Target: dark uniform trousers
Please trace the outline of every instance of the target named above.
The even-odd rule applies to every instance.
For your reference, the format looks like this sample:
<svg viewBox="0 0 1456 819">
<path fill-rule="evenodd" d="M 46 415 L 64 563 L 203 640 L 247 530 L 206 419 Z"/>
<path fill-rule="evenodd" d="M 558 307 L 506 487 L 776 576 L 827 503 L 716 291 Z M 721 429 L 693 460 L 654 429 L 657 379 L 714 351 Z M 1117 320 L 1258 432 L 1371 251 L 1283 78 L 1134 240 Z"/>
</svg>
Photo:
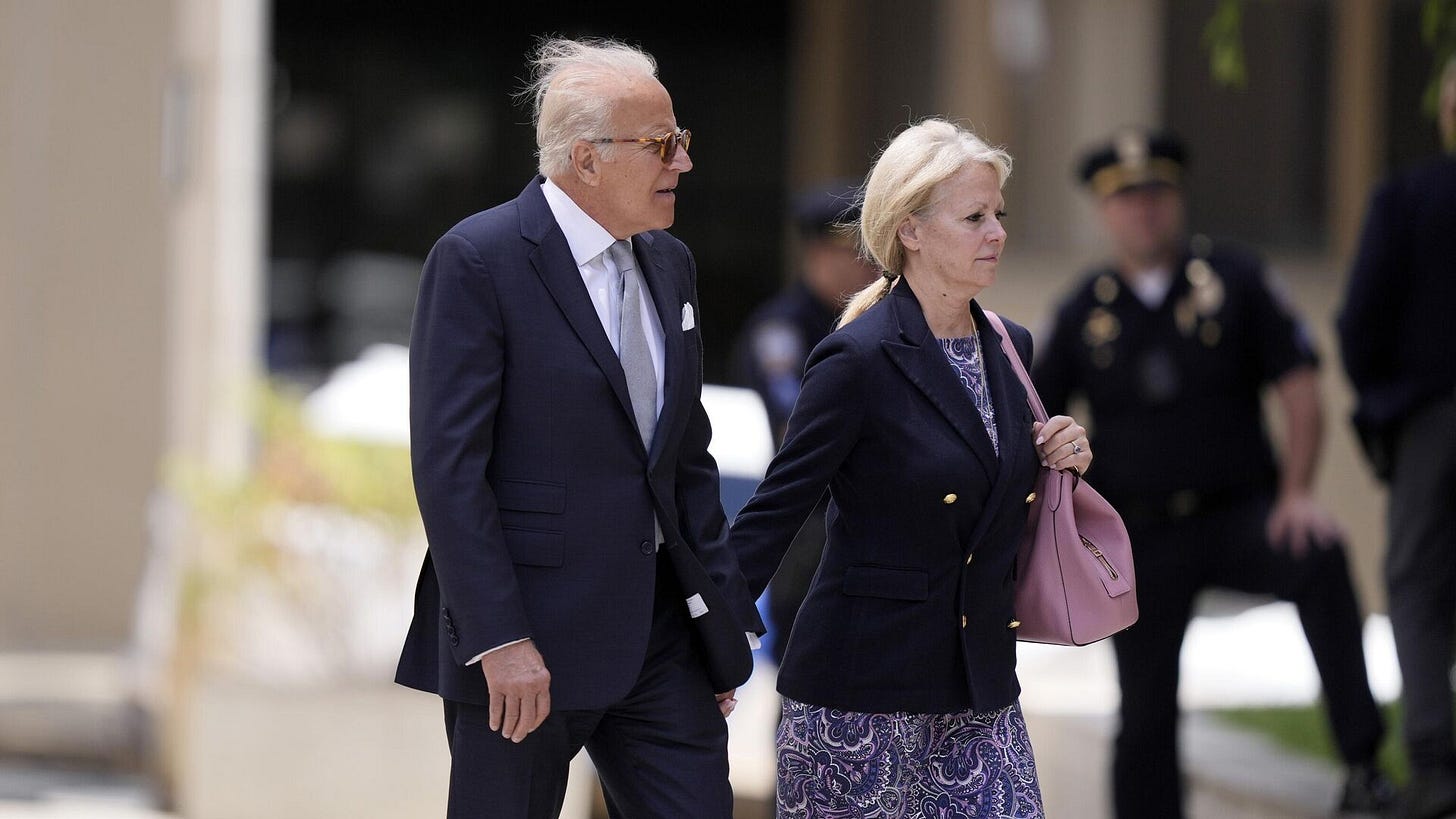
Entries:
<svg viewBox="0 0 1456 819">
<path fill-rule="evenodd" d="M 680 588 L 665 552 L 659 553 L 651 637 L 640 676 L 626 698 L 604 710 L 552 712 L 541 726 L 518 745 L 489 730 L 488 707 L 444 700 L 446 733 L 452 756 L 448 819 L 538 819 L 558 817 L 564 800 L 570 761 L 584 747 L 592 759 L 602 783 L 609 814 L 614 819 L 680 819 L 684 817 L 732 819 L 732 792 L 728 785 L 727 729 L 697 650 Z"/>
<path fill-rule="evenodd" d="M 1391 477 L 1388 516 L 1389 539 L 1386 566 L 1389 609 L 1404 686 L 1404 733 L 1413 768 L 1424 770 L 1456 766 L 1453 750 L 1453 726 L 1450 675 L 1456 631 L 1456 395 L 1427 404 L 1407 419 L 1398 438 L 1394 471 Z"/>
<path fill-rule="evenodd" d="M 1212 502 L 1184 517 L 1139 513 L 1137 504 L 1123 504 L 1138 570 L 1139 623 L 1114 637 L 1122 696 L 1121 721 L 1113 772 L 1115 804 L 1119 818 L 1174 819 L 1183 815 L 1183 791 L 1177 756 L 1177 687 L 1181 646 L 1197 593 L 1212 586 L 1274 596 L 1295 603 L 1323 685 L 1335 737 L 1342 756 L 1349 762 L 1369 760 L 1380 740 L 1383 725 L 1367 681 L 1361 636 L 1361 619 L 1342 544 L 1312 548 L 1300 559 L 1267 541 L 1264 528 L 1272 504 L 1269 495 L 1254 494 Z"/>
</svg>

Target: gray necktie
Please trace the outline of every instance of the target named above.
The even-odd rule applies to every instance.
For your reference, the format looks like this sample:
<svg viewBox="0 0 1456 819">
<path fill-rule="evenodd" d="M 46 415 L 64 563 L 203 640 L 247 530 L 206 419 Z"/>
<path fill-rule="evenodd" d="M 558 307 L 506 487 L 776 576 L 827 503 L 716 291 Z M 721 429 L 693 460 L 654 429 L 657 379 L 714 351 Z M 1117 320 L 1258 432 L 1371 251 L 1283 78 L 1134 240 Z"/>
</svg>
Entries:
<svg viewBox="0 0 1456 819">
<path fill-rule="evenodd" d="M 608 252 L 617 267 L 620 297 L 619 356 L 623 368 L 638 429 L 645 446 L 650 450 L 657 420 L 657 377 L 653 366 L 647 334 L 641 318 L 641 294 L 642 278 L 637 268 L 629 240 L 619 240 L 609 247 Z"/>
</svg>

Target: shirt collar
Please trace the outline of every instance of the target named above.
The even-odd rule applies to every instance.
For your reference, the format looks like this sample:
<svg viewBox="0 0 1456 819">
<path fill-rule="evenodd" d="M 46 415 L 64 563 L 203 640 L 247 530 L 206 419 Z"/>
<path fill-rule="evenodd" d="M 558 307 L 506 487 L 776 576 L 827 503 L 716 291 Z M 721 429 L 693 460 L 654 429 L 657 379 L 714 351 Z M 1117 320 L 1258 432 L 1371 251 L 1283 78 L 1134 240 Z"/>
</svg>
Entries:
<svg viewBox="0 0 1456 819">
<path fill-rule="evenodd" d="M 542 191 L 548 206 L 562 231 L 576 263 L 580 267 L 595 259 L 610 247 L 616 240 L 611 234 L 591 217 L 564 191 L 548 178 L 542 183 Z"/>
</svg>

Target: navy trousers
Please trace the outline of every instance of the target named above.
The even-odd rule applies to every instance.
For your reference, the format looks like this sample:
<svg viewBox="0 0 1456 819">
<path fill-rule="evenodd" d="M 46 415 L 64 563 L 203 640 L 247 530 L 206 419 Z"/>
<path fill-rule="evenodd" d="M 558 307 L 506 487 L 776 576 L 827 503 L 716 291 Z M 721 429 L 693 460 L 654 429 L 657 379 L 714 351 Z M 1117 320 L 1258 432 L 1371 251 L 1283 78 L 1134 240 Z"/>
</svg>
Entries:
<svg viewBox="0 0 1456 819">
<path fill-rule="evenodd" d="M 681 592 L 666 557 L 660 555 L 652 631 L 644 664 L 636 685 L 623 700 L 599 711 L 553 711 L 542 725 L 518 745 L 490 731 L 486 706 L 448 701 L 444 703 L 446 732 L 452 756 L 448 819 L 555 819 L 562 810 L 570 760 L 585 747 L 597 770 L 612 819 L 678 819 L 689 816 L 707 819 L 732 819 L 732 793 L 728 782 L 727 729 L 697 650 Z"/>
</svg>

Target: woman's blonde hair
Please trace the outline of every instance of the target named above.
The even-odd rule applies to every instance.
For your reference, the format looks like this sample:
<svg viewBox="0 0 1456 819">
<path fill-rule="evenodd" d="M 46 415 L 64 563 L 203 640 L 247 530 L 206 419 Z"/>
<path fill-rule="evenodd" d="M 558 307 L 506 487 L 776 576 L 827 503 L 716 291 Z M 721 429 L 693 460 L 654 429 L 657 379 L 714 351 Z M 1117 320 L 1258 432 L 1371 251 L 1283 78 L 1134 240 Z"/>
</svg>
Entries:
<svg viewBox="0 0 1456 819">
<path fill-rule="evenodd" d="M 884 278 L 870 284 L 851 297 L 837 325 L 847 325 L 888 294 L 903 273 L 905 250 L 898 236 L 899 227 L 910 215 L 924 212 L 933 205 L 936 187 L 971 163 L 986 163 L 996 172 L 999 184 L 1003 186 L 1011 173 L 1012 159 L 1004 150 L 991 146 L 967 129 L 942 119 L 930 118 L 908 127 L 893 138 L 877 159 L 866 180 L 863 191 L 860 225 L 861 249 L 881 267 Z"/>
</svg>

